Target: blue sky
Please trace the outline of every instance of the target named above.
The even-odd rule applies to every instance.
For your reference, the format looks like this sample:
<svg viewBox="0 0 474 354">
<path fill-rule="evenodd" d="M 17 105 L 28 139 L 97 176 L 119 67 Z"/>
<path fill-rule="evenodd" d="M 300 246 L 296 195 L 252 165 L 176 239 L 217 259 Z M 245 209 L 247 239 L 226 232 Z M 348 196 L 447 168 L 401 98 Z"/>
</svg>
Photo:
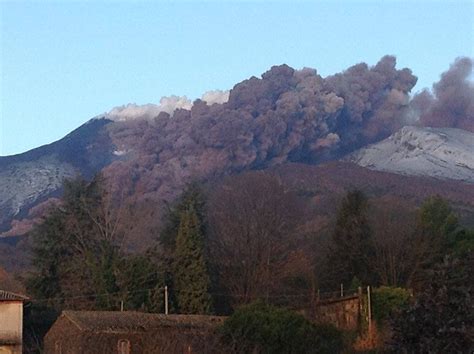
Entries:
<svg viewBox="0 0 474 354">
<path fill-rule="evenodd" d="M 333 74 L 361 61 L 374 64 L 385 54 L 397 55 L 398 67 L 410 67 L 419 79 L 415 91 L 431 86 L 458 56 L 474 56 L 474 1 L 417 1 L 263 2 L 136 2 L 94 1 L 74 2 L 0 1 L 0 67 L 1 75 L 0 98 L 0 155 L 14 154 L 57 140 L 95 115 L 108 111 L 113 107 L 131 102 L 139 104 L 158 103 L 160 97 L 175 94 L 196 98 L 206 91 L 216 89 L 229 89 L 236 83 L 253 75 L 258 76 L 275 64 L 286 63 L 294 68 L 313 67 L 323 76 Z"/>
</svg>

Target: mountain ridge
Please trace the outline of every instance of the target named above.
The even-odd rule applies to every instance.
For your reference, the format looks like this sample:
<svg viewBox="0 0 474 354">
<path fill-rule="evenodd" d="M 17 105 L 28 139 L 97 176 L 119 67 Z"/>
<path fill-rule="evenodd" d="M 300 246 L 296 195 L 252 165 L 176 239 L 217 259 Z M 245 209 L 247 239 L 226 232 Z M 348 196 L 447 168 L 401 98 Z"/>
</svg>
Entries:
<svg viewBox="0 0 474 354">
<path fill-rule="evenodd" d="M 344 159 L 370 169 L 417 176 L 429 176 L 444 179 L 454 179 L 474 184 L 474 133 L 455 128 L 438 128 L 406 126 L 381 142 L 375 143 L 354 152 Z"/>
<path fill-rule="evenodd" d="M 437 118 L 428 120 L 436 126 L 471 127 L 465 121 L 470 121 L 472 112 L 471 87 L 467 81 L 471 61 L 465 58 L 457 60 L 442 77 L 433 94 L 428 93 L 409 95 L 417 80 L 409 68 L 397 69 L 395 56 L 384 56 L 373 67 L 363 62 L 352 66 L 340 73 L 323 77 L 314 69 L 306 68 L 296 70 L 284 64 L 272 67 L 258 78 L 254 76 L 237 84 L 228 92 L 218 92 L 219 100 L 198 99 L 183 106 L 179 97 L 153 105 L 126 105 L 91 120 L 59 141 L 22 154 L 0 158 L 0 228 L 0 232 L 8 230 L 13 219 L 30 218 L 29 211 L 39 203 L 60 194 L 62 180 L 80 174 L 87 178 L 100 172 L 107 180 L 112 193 L 119 192 L 134 219 L 139 213 L 142 218 L 129 227 L 153 225 L 163 212 L 161 205 L 173 202 L 187 184 L 194 181 L 205 181 L 256 169 L 266 169 L 290 163 L 301 163 L 315 165 L 338 159 L 355 150 L 385 139 L 402 127 L 410 116 Z M 152 231 L 143 230 L 128 230 L 133 238 Z M 456 103 L 457 108 L 446 113 L 443 107 L 450 107 Z"/>
<path fill-rule="evenodd" d="M 0 231 L 4 231 L 8 228 L 12 218 L 26 216 L 30 208 L 47 199 L 60 193 L 63 180 L 80 174 L 86 177 L 90 177 L 108 164 L 113 160 L 113 144 L 104 129 L 110 122 L 109 120 L 97 119 L 89 121 L 57 141 L 28 151 L 24 153 L 0 157 Z"/>
</svg>

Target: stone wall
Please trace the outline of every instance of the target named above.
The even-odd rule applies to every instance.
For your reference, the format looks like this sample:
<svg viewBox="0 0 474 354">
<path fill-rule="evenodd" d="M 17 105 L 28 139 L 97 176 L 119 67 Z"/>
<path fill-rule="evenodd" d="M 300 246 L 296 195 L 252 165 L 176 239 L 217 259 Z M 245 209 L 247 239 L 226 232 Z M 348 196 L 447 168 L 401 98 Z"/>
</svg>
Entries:
<svg viewBox="0 0 474 354">
<path fill-rule="evenodd" d="M 340 329 L 347 330 L 356 330 L 359 328 L 361 313 L 361 302 L 358 295 L 353 295 L 344 297 L 320 301 L 316 302 L 312 308 L 303 311 L 304 315 L 314 323 L 324 323 L 331 324 Z"/>
</svg>

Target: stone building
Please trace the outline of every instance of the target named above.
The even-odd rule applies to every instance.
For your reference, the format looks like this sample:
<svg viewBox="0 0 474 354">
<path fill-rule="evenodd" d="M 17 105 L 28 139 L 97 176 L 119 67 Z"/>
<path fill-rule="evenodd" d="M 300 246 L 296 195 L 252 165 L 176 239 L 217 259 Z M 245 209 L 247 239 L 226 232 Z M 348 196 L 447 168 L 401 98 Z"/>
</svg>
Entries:
<svg viewBox="0 0 474 354">
<path fill-rule="evenodd" d="M 106 354 L 110 353 L 121 354 L 150 353 L 219 353 L 216 349 L 217 339 L 215 335 L 215 330 L 218 325 L 222 324 L 225 318 L 216 316 L 186 315 L 175 315 L 153 314 L 136 312 L 92 311 L 64 311 L 45 336 L 44 343 L 45 354 L 80 354 L 84 353 L 93 354 Z"/>
<path fill-rule="evenodd" d="M 0 354 L 22 354 L 23 327 L 23 304 L 27 299 L 27 297 L 0 289 Z"/>
</svg>

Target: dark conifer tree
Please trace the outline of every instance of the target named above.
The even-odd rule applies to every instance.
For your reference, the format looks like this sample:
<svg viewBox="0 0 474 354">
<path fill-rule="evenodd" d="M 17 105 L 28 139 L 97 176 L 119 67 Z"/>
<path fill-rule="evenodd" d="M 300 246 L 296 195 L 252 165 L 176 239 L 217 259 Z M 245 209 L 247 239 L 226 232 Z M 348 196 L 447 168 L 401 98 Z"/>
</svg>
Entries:
<svg viewBox="0 0 474 354">
<path fill-rule="evenodd" d="M 117 279 L 120 290 L 120 296 L 125 309 L 138 309 L 150 312 L 154 312 L 163 313 L 164 309 L 164 288 L 165 284 L 161 266 L 154 256 L 155 255 L 148 253 L 130 255 L 126 257 L 122 257 L 120 264 L 120 270 Z"/>
<path fill-rule="evenodd" d="M 457 233 L 460 231 L 457 217 L 452 210 L 448 202 L 439 196 L 434 196 L 425 200 L 418 212 L 417 224 L 415 232 L 413 236 L 411 247 L 415 250 L 416 261 L 409 281 L 409 285 L 416 290 L 424 288 L 425 284 L 430 281 L 430 272 L 434 265 L 442 261 L 445 255 L 449 253 Z"/>
<path fill-rule="evenodd" d="M 32 232 L 32 256 L 36 270 L 27 281 L 30 291 L 39 298 L 64 298 L 63 305 L 72 308 L 103 309 L 112 309 L 117 307 L 117 302 L 112 295 L 118 292 L 116 277 L 119 261 L 119 255 L 118 248 L 105 232 L 107 226 L 104 217 L 102 180 L 99 175 L 91 183 L 80 178 L 64 181 L 64 192 L 61 205 L 53 210 Z"/>
<path fill-rule="evenodd" d="M 352 280 L 356 278 L 365 284 L 371 284 L 374 280 L 369 264 L 373 253 L 372 235 L 368 220 L 369 204 L 365 195 L 359 190 L 347 192 L 337 213 L 336 225 L 332 237 L 332 242 L 329 251 L 328 259 L 329 275 L 330 279 L 328 282 L 333 288 L 341 283 L 347 288 L 351 285 Z"/>
<path fill-rule="evenodd" d="M 176 238 L 181 220 L 181 215 L 191 207 L 193 208 L 200 223 L 200 231 L 204 236 L 206 233 L 206 225 L 205 198 L 201 187 L 196 183 L 191 183 L 186 188 L 178 200 L 173 206 L 168 208 L 166 221 L 164 229 L 160 232 L 159 241 L 167 251 L 173 252 L 176 242 Z"/>
<path fill-rule="evenodd" d="M 455 234 L 459 226 L 457 217 L 452 210 L 448 202 L 439 196 L 435 196 L 427 199 L 423 204 L 419 212 L 418 219 L 418 232 L 421 237 L 429 239 L 430 247 L 433 251 L 430 258 L 438 262 L 442 259 L 445 253 L 451 237 Z"/>
<path fill-rule="evenodd" d="M 203 236 L 200 221 L 194 208 L 191 204 L 188 210 L 182 211 L 176 241 L 173 264 L 173 273 L 174 289 L 178 307 L 181 313 L 196 314 L 207 314 L 212 312 L 212 300 L 209 293 L 210 285 L 210 279 L 206 263 Z"/>
<path fill-rule="evenodd" d="M 55 208 L 43 222 L 34 228 L 30 236 L 32 243 L 32 264 L 35 270 L 34 275 L 28 277 L 26 285 L 28 290 L 35 298 L 46 299 L 51 299 L 48 304 L 58 306 L 63 293 L 61 287 L 61 267 L 63 259 L 70 253 L 64 240 L 65 227 L 63 214 L 59 208 Z"/>
<path fill-rule="evenodd" d="M 176 290 L 176 286 L 175 272 L 177 239 L 183 216 L 188 214 L 191 209 L 196 217 L 200 236 L 202 244 L 202 253 L 210 281 L 209 290 L 218 291 L 218 284 L 217 273 L 211 269 L 211 265 L 208 261 L 206 201 L 202 186 L 195 182 L 189 184 L 173 206 L 168 209 L 167 219 L 163 230 L 159 236 L 159 241 L 165 252 L 160 256 L 162 262 L 166 273 L 164 281 L 170 290 L 169 296 L 170 308 L 174 310 L 179 310 Z M 212 301 L 213 305 L 221 306 L 213 301 Z"/>
</svg>

